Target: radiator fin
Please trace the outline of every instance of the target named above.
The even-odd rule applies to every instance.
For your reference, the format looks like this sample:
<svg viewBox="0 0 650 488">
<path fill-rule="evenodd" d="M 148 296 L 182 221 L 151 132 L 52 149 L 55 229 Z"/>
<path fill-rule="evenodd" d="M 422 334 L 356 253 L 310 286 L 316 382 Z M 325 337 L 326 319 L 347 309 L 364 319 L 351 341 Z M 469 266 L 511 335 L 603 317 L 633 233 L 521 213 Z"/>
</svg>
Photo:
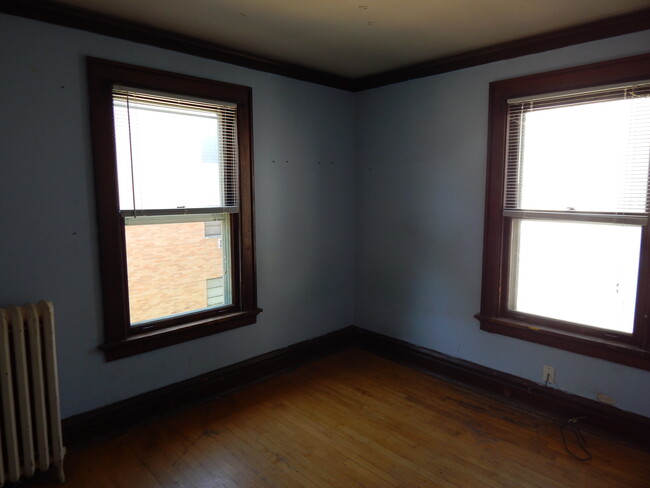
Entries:
<svg viewBox="0 0 650 488">
<path fill-rule="evenodd" d="M 64 482 L 63 461 L 65 453 L 62 443 L 55 344 L 53 307 L 50 301 L 39 303 L 0 309 L 0 393 L 3 413 L 0 419 L 0 487 L 5 481 L 16 482 L 22 477 L 32 477 L 36 471 L 55 471 L 60 482 Z"/>
</svg>

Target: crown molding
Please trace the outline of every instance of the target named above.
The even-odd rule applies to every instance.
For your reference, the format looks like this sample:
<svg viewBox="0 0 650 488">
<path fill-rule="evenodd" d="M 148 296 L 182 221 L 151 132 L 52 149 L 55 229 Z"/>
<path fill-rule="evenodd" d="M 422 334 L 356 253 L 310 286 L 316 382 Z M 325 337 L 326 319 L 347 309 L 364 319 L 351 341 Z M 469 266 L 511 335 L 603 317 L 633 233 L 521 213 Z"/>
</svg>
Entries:
<svg viewBox="0 0 650 488">
<path fill-rule="evenodd" d="M 353 88 L 352 79 L 297 65 L 263 57 L 192 37 L 95 12 L 85 9 L 56 2 L 37 0 L 0 0 L 0 12 L 81 30 L 148 45 L 275 74 L 349 91 Z"/>
<path fill-rule="evenodd" d="M 36 0 L 0 0 L 0 12 L 158 47 L 244 67 L 349 91 L 360 91 L 457 70 L 582 43 L 650 29 L 650 7 L 640 10 L 612 17 L 498 44 L 397 69 L 358 78 L 345 77 L 229 48 L 218 44 L 98 13 L 85 9 L 55 2 Z"/>
<path fill-rule="evenodd" d="M 494 45 L 460 54 L 437 59 L 412 66 L 355 79 L 354 91 L 359 91 L 414 79 L 453 71 L 480 65 L 583 43 L 650 29 L 650 7 L 634 12 L 544 33 Z"/>
</svg>

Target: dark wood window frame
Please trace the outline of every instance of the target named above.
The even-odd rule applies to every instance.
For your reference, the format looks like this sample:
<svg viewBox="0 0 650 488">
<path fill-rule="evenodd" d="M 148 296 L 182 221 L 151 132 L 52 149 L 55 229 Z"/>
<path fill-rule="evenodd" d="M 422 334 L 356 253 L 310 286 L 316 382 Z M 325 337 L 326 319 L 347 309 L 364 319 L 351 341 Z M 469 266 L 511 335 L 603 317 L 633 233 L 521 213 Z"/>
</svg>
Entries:
<svg viewBox="0 0 650 488">
<path fill-rule="evenodd" d="M 253 208 L 253 180 L 252 153 L 251 88 L 94 58 L 87 58 L 87 68 L 99 242 L 105 334 L 104 343 L 100 345 L 107 360 L 114 360 L 255 323 L 259 311 L 256 296 Z M 130 326 L 124 225 L 119 210 L 118 187 L 114 130 L 112 89 L 115 84 L 146 90 L 154 90 L 189 97 L 195 97 L 233 103 L 237 105 L 237 124 L 239 152 L 239 178 L 240 212 L 232 215 L 231 243 L 233 283 L 232 305 L 159 320 L 152 327 L 140 328 Z"/>
<path fill-rule="evenodd" d="M 483 330 L 541 344 L 650 371 L 650 225 L 643 226 L 641 245 L 634 332 L 630 334 L 612 332 L 508 310 L 508 279 L 512 218 L 504 216 L 503 207 L 505 185 L 507 124 L 508 112 L 507 103 L 509 99 L 623 83 L 650 80 L 650 53 L 621 59 L 494 82 L 490 84 L 488 151 L 481 311 L 476 316 Z"/>
</svg>

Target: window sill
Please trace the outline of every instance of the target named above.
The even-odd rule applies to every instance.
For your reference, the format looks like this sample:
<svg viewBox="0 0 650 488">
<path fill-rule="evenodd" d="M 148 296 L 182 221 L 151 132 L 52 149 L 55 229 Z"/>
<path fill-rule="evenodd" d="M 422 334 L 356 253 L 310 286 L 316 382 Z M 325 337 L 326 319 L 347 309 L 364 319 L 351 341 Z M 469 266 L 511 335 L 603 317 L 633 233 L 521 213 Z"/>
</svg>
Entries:
<svg viewBox="0 0 650 488">
<path fill-rule="evenodd" d="M 238 312 L 172 327 L 151 331 L 127 337 L 122 340 L 103 344 L 98 347 L 104 352 L 106 361 L 111 361 L 131 356 L 210 335 L 249 325 L 254 324 L 257 316 L 262 310 L 257 308 L 249 311 Z"/>
<path fill-rule="evenodd" d="M 650 370 L 650 352 L 634 345 L 617 342 L 539 326 L 515 320 L 476 314 L 475 318 L 479 319 L 481 330 L 503 335 L 581 354 L 646 370 Z"/>
</svg>

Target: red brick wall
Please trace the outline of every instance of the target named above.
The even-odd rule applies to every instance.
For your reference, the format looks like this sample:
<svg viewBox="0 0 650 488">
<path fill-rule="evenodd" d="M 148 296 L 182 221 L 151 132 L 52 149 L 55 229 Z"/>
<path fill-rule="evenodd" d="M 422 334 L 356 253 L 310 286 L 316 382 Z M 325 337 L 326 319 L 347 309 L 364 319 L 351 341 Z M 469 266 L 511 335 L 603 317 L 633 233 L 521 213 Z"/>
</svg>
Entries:
<svg viewBox="0 0 650 488">
<path fill-rule="evenodd" d="M 128 267 L 130 310 L 132 323 L 205 308 L 207 304 L 206 279 L 219 277 L 223 275 L 222 249 L 218 247 L 218 239 L 204 237 L 204 223 L 193 223 L 150 225 L 132 225 L 126 227 L 127 262 Z"/>
</svg>

